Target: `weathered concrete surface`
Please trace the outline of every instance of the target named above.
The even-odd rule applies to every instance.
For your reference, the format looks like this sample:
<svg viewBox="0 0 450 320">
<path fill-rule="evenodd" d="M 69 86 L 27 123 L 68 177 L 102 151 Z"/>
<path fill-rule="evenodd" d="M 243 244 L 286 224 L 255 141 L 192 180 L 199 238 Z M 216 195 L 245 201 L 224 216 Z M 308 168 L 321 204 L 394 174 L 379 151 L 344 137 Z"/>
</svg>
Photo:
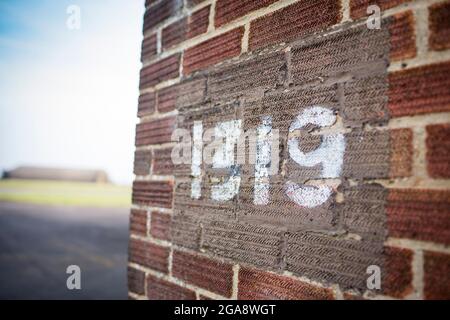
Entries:
<svg viewBox="0 0 450 320">
<path fill-rule="evenodd" d="M 127 299 L 126 273 L 128 236 L 128 209 L 58 207 L 0 202 L 0 299 Z M 81 269 L 81 290 L 68 290 L 66 286 L 66 267 L 76 263 Z"/>
</svg>

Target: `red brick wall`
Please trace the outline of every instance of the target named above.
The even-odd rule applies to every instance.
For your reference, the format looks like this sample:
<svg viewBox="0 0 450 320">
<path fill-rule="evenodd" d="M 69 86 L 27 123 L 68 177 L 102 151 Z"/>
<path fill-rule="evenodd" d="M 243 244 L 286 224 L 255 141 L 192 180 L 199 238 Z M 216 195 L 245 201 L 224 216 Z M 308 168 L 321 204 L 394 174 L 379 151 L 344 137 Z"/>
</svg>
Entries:
<svg viewBox="0 0 450 320">
<path fill-rule="evenodd" d="M 143 23 L 142 61 L 134 169 L 133 206 L 131 210 L 128 280 L 130 298 L 137 299 L 375 299 L 381 298 L 450 299 L 450 1 L 446 0 L 263 0 L 145 0 L 146 10 Z M 190 166 L 173 164 L 171 160 L 171 134 L 176 127 L 192 130 L 193 121 L 200 120 L 207 129 L 224 120 L 241 119 L 244 129 L 255 129 L 261 122 L 261 116 L 272 116 L 273 127 L 280 130 L 280 173 L 270 177 L 270 201 L 264 206 L 254 206 L 252 166 L 242 165 L 240 191 L 230 202 L 217 202 L 209 198 L 213 177 L 224 178 L 205 164 L 201 199 L 190 199 Z M 311 105 L 327 106 L 337 115 L 337 123 L 326 129 L 328 133 L 342 134 L 345 141 L 342 170 L 336 179 L 322 179 L 320 167 L 300 167 L 289 157 L 287 142 L 289 125 L 299 112 Z M 313 181 L 317 186 L 333 184 L 333 194 L 326 202 L 313 208 L 299 207 L 287 198 L 283 188 L 287 180 L 298 182 Z M 366 8 L 376 3 L 382 11 L 381 30 L 369 30 L 366 25 Z M 382 281 L 380 290 L 366 288 L 366 268 L 370 265 L 381 266 Z M 320 135 L 303 133 L 300 148 L 314 150 L 320 142 Z"/>
</svg>

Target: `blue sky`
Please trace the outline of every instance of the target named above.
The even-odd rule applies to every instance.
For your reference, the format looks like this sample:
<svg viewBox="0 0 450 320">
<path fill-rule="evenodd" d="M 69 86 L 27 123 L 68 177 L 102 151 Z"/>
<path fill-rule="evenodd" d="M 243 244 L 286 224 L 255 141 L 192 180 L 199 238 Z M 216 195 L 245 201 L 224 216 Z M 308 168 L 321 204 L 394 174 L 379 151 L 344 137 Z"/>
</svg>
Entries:
<svg viewBox="0 0 450 320">
<path fill-rule="evenodd" d="M 19 165 L 35 165 L 86 168 L 99 168 L 107 170 L 114 182 L 129 184 L 132 179 L 132 171 L 138 90 L 142 17 L 144 10 L 144 0 L 0 0 L 0 169 L 10 169 Z M 77 5 L 81 10 L 81 30 L 69 30 L 65 24 L 69 16 L 66 11 L 69 5 Z"/>
</svg>

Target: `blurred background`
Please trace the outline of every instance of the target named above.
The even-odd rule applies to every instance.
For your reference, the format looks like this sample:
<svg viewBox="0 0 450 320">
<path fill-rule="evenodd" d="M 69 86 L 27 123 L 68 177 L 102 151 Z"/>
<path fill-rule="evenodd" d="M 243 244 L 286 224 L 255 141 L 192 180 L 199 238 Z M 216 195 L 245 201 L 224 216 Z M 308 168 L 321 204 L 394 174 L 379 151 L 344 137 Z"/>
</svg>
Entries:
<svg viewBox="0 0 450 320">
<path fill-rule="evenodd" d="M 140 61 L 141 27 L 144 4 L 141 0 L 124 1 L 120 0 L 0 0 L 0 168 L 1 172 L 0 189 L 0 299 L 72 299 L 76 298 L 97 299 L 127 299 L 126 277 L 128 224 L 128 210 L 131 200 L 131 185 L 136 117 Z M 81 270 L 81 290 L 68 290 L 66 268 L 70 265 L 78 265 Z"/>
</svg>

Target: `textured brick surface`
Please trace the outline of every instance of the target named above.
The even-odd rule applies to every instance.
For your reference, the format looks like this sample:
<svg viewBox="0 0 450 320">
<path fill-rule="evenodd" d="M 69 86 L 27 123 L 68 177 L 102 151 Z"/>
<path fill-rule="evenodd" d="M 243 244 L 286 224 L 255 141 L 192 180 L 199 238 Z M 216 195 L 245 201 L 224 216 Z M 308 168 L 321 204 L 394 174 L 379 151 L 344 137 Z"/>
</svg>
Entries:
<svg viewBox="0 0 450 320">
<path fill-rule="evenodd" d="M 216 4 L 215 22 L 215 26 L 217 27 L 232 21 L 249 13 L 255 10 L 266 7 L 271 4 L 279 0 L 260 0 L 256 1 L 252 0 L 218 0 Z"/>
<path fill-rule="evenodd" d="M 149 275 L 147 277 L 147 295 L 150 300 L 195 300 L 196 298 L 195 292 L 191 290 L 165 280 Z"/>
<path fill-rule="evenodd" d="M 134 173 L 137 175 L 146 175 L 150 174 L 150 170 L 152 158 L 152 154 L 150 150 L 140 150 L 135 152 L 134 163 Z"/>
<path fill-rule="evenodd" d="M 152 212 L 151 214 L 150 231 L 150 235 L 153 237 L 158 239 L 170 241 L 170 231 L 171 217 L 169 214 L 157 212 Z"/>
<path fill-rule="evenodd" d="M 172 264 L 173 264 L 172 273 L 174 277 L 181 279 L 189 283 L 216 293 L 226 297 L 231 297 L 232 291 L 232 286 L 233 272 L 231 264 L 184 252 L 175 250 L 173 253 Z"/>
<path fill-rule="evenodd" d="M 387 210 L 388 226 L 390 236 L 400 238 L 406 238 L 425 241 L 431 241 L 439 243 L 450 244 L 450 192 L 444 190 L 400 189 L 389 191 Z"/>
<path fill-rule="evenodd" d="M 413 253 L 411 250 L 393 247 L 385 247 L 385 271 L 382 275 L 382 280 L 381 289 L 384 294 L 398 298 L 402 298 L 411 293 L 412 293 L 413 289 L 412 283 L 413 277 L 412 265 Z"/>
<path fill-rule="evenodd" d="M 375 4 L 379 6 L 382 11 L 395 7 L 403 3 L 409 2 L 411 0 L 350 0 L 351 17 L 354 19 L 363 17 L 367 16 L 367 7 L 370 5 Z"/>
<path fill-rule="evenodd" d="M 438 3 L 430 6 L 429 11 L 429 27 L 430 31 L 429 40 L 429 45 L 431 49 L 438 50 L 442 50 L 450 48 L 450 2 L 448 1 L 442 3 Z"/>
<path fill-rule="evenodd" d="M 322 288 L 289 278 L 271 273 L 269 273 L 259 270 L 241 267 L 239 271 L 239 276 L 238 299 L 251 300 L 316 300 L 314 299 L 327 300 L 334 299 L 333 293 L 330 289 Z"/>
<path fill-rule="evenodd" d="M 175 117 L 170 117 L 141 123 L 136 126 L 136 130 L 135 145 L 140 146 L 154 144 L 159 144 L 171 142 L 171 137 L 174 129 L 175 123 Z"/>
<path fill-rule="evenodd" d="M 427 136 L 426 140 L 427 154 L 426 152 L 427 165 L 427 169 L 430 176 L 434 178 L 450 178 L 450 127 L 449 123 L 444 125 L 430 125 L 426 127 Z"/>
<path fill-rule="evenodd" d="M 155 111 L 156 107 L 156 95 L 153 91 L 149 93 L 145 93 L 140 95 L 139 97 L 138 112 L 138 116 L 140 117 L 152 114 Z"/>
<path fill-rule="evenodd" d="M 128 267 L 128 273 L 127 271 L 128 279 L 128 290 L 136 294 L 143 295 L 145 294 L 145 274 L 144 272 L 131 267 Z"/>
<path fill-rule="evenodd" d="M 336 0 L 321 0 L 312 2 L 308 0 L 302 0 L 297 3 L 277 11 L 269 14 L 251 22 L 250 29 L 249 48 L 252 50 L 272 44 L 292 40 L 298 37 L 316 32 L 338 23 L 341 19 L 340 8 L 340 1 Z"/>
<path fill-rule="evenodd" d="M 439 112 L 450 111 L 450 93 L 448 89 L 450 85 L 450 63 L 446 62 L 414 68 L 407 70 L 395 72 L 389 75 L 389 109 L 392 117 Z"/>
<path fill-rule="evenodd" d="M 135 234 L 143 236 L 146 236 L 147 232 L 147 213 L 145 210 L 141 210 L 131 209 L 130 216 L 130 232 L 131 234 Z"/>
<path fill-rule="evenodd" d="M 442 253 L 428 251 L 424 251 L 424 295 L 425 299 L 440 300 L 450 300 L 450 255 Z"/>
<path fill-rule="evenodd" d="M 156 56 L 157 52 L 157 36 L 156 34 L 152 34 L 152 35 L 147 37 L 143 39 L 141 50 L 141 61 L 146 61 L 144 60 L 150 59 Z"/>
<path fill-rule="evenodd" d="M 170 17 L 176 14 L 180 11 L 183 5 L 183 0 L 163 0 L 154 5 L 147 9 L 144 15 L 144 19 L 143 28 L 144 34 L 148 30 L 155 27 Z"/>
<path fill-rule="evenodd" d="M 389 31 L 391 36 L 391 40 L 390 57 L 392 61 L 404 59 L 412 58 L 416 56 L 416 48 L 415 27 L 414 29 L 415 22 L 414 17 L 412 11 L 406 11 L 406 12 L 395 14 L 391 19 L 389 23 Z"/>
<path fill-rule="evenodd" d="M 161 272 L 168 272 L 168 265 L 169 249 L 161 246 L 140 240 L 135 239 L 131 238 L 129 242 L 129 261 Z"/>
<path fill-rule="evenodd" d="M 149 65 L 141 69 L 140 78 L 140 89 L 142 89 L 153 86 L 160 82 L 174 78 L 179 77 L 180 61 L 180 54 L 176 54 L 160 60 Z"/>
<path fill-rule="evenodd" d="M 244 29 L 240 27 L 208 40 L 185 50 L 183 61 L 183 74 L 189 74 L 195 71 L 209 66 L 215 64 L 228 58 L 234 57 L 239 55 L 241 51 L 241 40 L 243 35 Z"/>
<path fill-rule="evenodd" d="M 153 174 L 160 175 L 172 175 L 174 167 L 171 156 L 172 150 L 172 148 L 165 148 L 163 149 L 155 149 L 154 151 L 153 168 Z"/>
<path fill-rule="evenodd" d="M 168 182 L 158 181 L 136 181 L 133 183 L 133 187 L 132 202 L 135 204 L 147 205 L 149 206 L 169 208 L 172 206 L 172 183 Z"/>
<path fill-rule="evenodd" d="M 199 35 L 206 32 L 209 24 L 209 15 L 210 5 L 193 13 L 189 16 L 181 19 L 173 23 L 166 27 L 162 31 L 162 44 L 163 50 L 179 44 L 184 41 Z"/>
<path fill-rule="evenodd" d="M 187 0 L 186 2 L 188 7 L 192 7 L 201 3 L 205 1 L 206 0 Z"/>
</svg>

